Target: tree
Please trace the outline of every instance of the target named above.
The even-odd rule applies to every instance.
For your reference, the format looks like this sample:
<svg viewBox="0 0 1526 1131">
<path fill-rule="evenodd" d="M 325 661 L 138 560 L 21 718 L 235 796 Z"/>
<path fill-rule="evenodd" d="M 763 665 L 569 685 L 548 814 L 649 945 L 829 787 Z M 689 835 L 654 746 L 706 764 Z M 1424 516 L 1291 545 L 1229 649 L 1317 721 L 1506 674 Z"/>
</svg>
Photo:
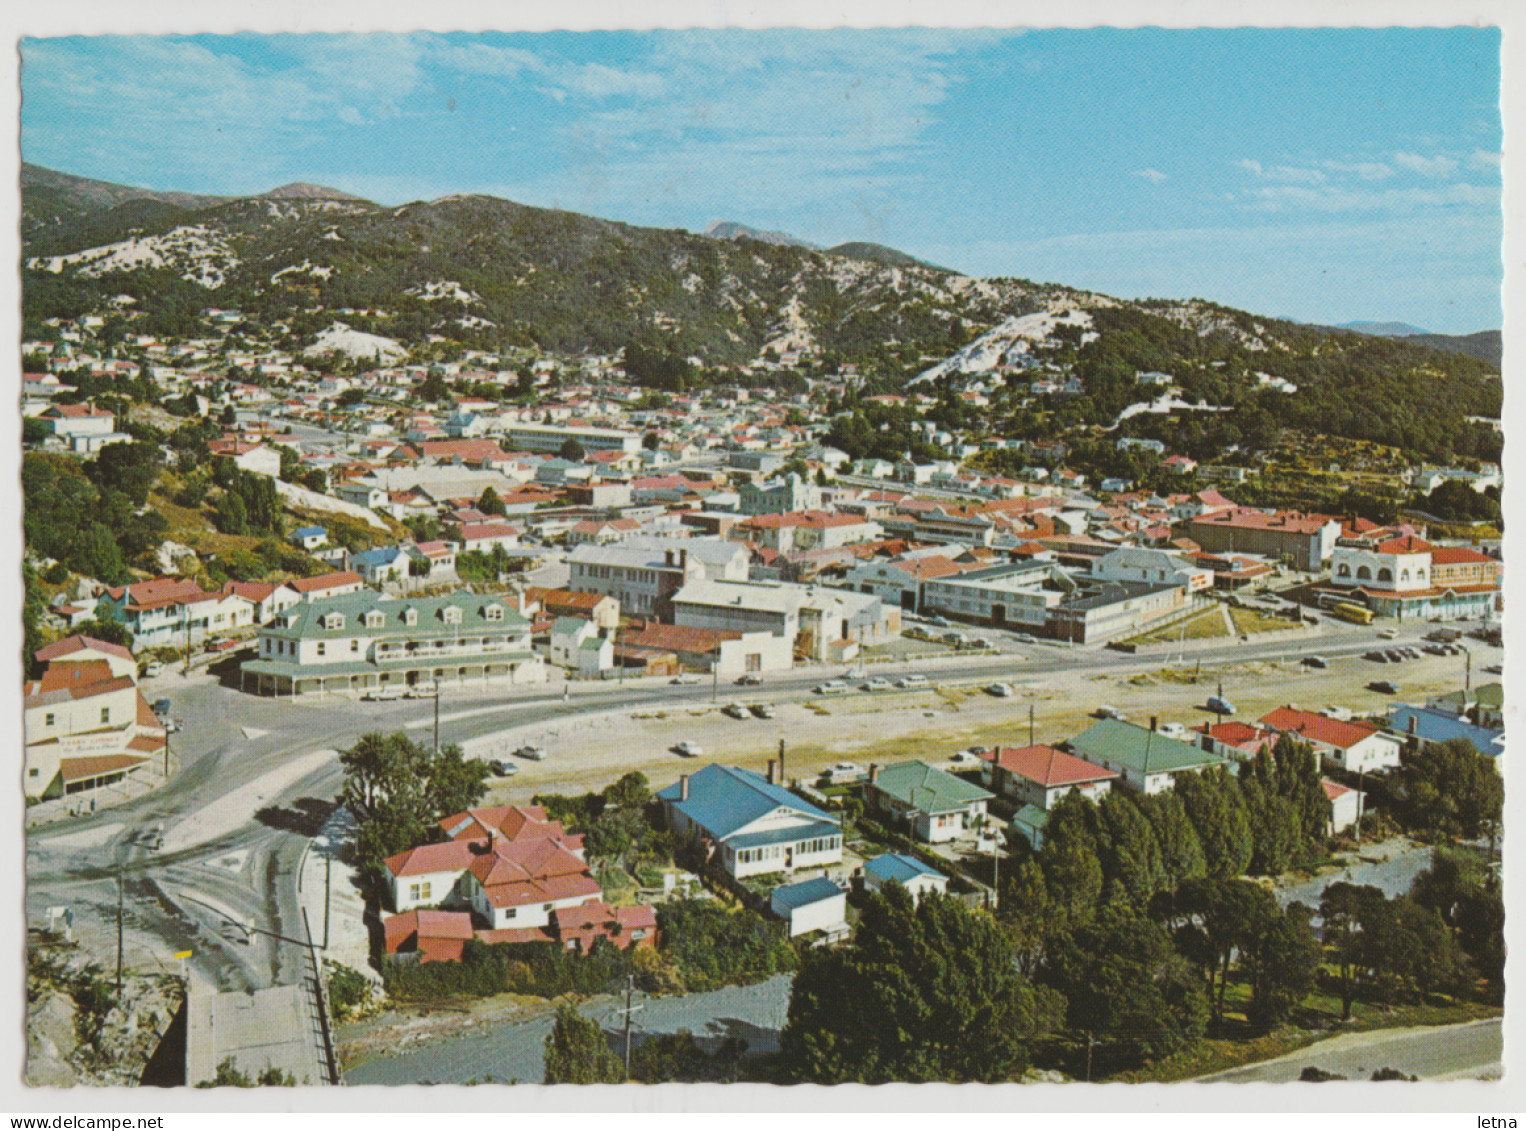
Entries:
<svg viewBox="0 0 1526 1131">
<path fill-rule="evenodd" d="M 224 491 L 217 501 L 214 512 L 214 524 L 221 533 L 233 535 L 246 535 L 249 531 L 247 508 L 241 496 L 232 489 Z"/>
<path fill-rule="evenodd" d="M 1200 963 L 1207 974 L 1209 991 L 1213 996 L 1213 1018 L 1222 1024 L 1225 996 L 1233 954 L 1249 939 L 1258 918 L 1268 915 L 1267 904 L 1276 907 L 1271 895 L 1254 883 L 1237 879 L 1208 879 L 1185 884 L 1178 893 L 1178 906 L 1191 917 L 1191 923 L 1180 932 L 1181 949 Z"/>
<path fill-rule="evenodd" d="M 487 762 L 479 759 L 466 759 L 459 744 L 447 744 L 430 761 L 430 774 L 427 789 L 427 800 L 434 814 L 447 815 L 461 812 L 478 804 L 486 793 L 490 768 Z"/>
<path fill-rule="evenodd" d="M 544 1041 L 545 1084 L 616 1084 L 626 1082 L 623 1065 L 612 1049 L 602 1029 L 594 1022 L 579 1015 L 572 1005 L 558 1006 L 552 1031 Z"/>
<path fill-rule="evenodd" d="M 1152 895 L 1167 884 L 1167 876 L 1159 844 L 1149 822 L 1131 796 L 1121 791 L 1109 791 L 1098 807 L 1101 841 L 1100 858 L 1104 875 L 1109 885 L 1117 885 L 1141 905 L 1146 904 Z"/>
<path fill-rule="evenodd" d="M 1371 925 L 1374 907 L 1385 902 L 1383 894 L 1377 887 L 1338 882 L 1325 887 L 1319 908 L 1322 921 L 1324 942 L 1334 961 L 1342 1003 L 1342 1020 L 1350 1020 L 1352 1007 L 1369 955 L 1363 928 Z"/>
<path fill-rule="evenodd" d="M 95 458 L 85 464 L 86 476 L 99 488 L 110 488 L 120 491 L 138 508 L 144 505 L 163 465 L 163 456 L 158 445 L 137 441 L 108 444 L 99 450 Z"/>
<path fill-rule="evenodd" d="M 1242 963 L 1245 976 L 1251 987 L 1251 997 L 1246 1012 L 1248 1021 L 1262 1030 L 1269 1030 L 1284 1022 L 1316 985 L 1321 959 L 1320 947 L 1310 924 L 1310 909 L 1297 903 L 1280 911 L 1273 905 L 1264 905 L 1254 917 L 1242 941 Z"/>
<path fill-rule="evenodd" d="M 430 373 L 417 388 L 416 394 L 422 401 L 432 403 L 446 399 L 449 395 L 449 390 L 443 377 L 440 373 Z"/>
<path fill-rule="evenodd" d="M 501 498 L 494 488 L 490 484 L 483 491 L 476 504 L 476 509 L 486 515 L 504 516 L 506 512 L 506 507 Z"/>
<path fill-rule="evenodd" d="M 1128 897 L 1120 893 L 1107 900 L 1094 919 L 1073 932 L 1068 944 L 1056 948 L 1041 977 L 1063 995 L 1067 1003 L 1066 1028 L 1096 1038 L 1103 1062 L 1126 1063 L 1169 1055 L 1194 1044 L 1205 1031 L 1209 1009 L 1201 978 L 1173 947 L 1165 929 L 1142 914 Z"/>
<path fill-rule="evenodd" d="M 868 899 L 853 943 L 834 950 L 809 952 L 794 984 L 779 1056 L 787 1079 L 804 1082 L 994 1082 L 1013 1079 L 1026 1068 L 1028 1043 L 1057 1020 L 1059 1001 L 1026 981 L 1013 965 L 1010 947 L 994 921 L 950 896 L 928 892 L 917 903 L 897 884 Z"/>
<path fill-rule="evenodd" d="M 1197 832 L 1204 854 L 1206 873 L 1210 876 L 1225 878 L 1244 874 L 1250 863 L 1253 847 L 1250 824 L 1237 783 L 1222 768 L 1211 768 L 1198 774 L 1176 774 L 1175 791 L 1182 799 L 1186 814 Z"/>
<path fill-rule="evenodd" d="M 1394 776 L 1402 800 L 1400 809 L 1409 826 L 1446 837 L 1476 838 L 1498 825 L 1503 805 L 1503 781 L 1491 757 L 1480 753 L 1468 739 L 1457 738 L 1438 743 L 1413 743 L 1401 751 L 1400 765 Z"/>
<path fill-rule="evenodd" d="M 1203 877 L 1207 872 L 1205 852 L 1195 828 L 1188 818 L 1185 807 L 1179 795 L 1171 793 L 1141 795 L 1136 802 L 1148 821 L 1160 850 L 1162 866 L 1168 887 L 1175 888 L 1185 881 Z"/>
<path fill-rule="evenodd" d="M 644 450 L 656 452 L 661 445 L 661 438 L 658 432 L 654 431 L 647 431 L 642 438 L 642 446 Z"/>
<path fill-rule="evenodd" d="M 674 1033 L 660 1033 L 647 1036 L 632 1054 L 630 1080 L 641 1083 L 654 1084 L 670 1082 L 689 1083 L 733 1083 L 740 1077 L 740 1060 L 747 1047 L 746 1042 L 734 1037 L 727 1037 L 713 1053 L 707 1053 L 699 1046 L 690 1030 L 684 1029 Z"/>
<path fill-rule="evenodd" d="M 559 447 L 558 454 L 561 459 L 571 462 L 580 462 L 585 458 L 586 452 L 584 446 L 574 437 L 567 437 Z"/>
<path fill-rule="evenodd" d="M 342 753 L 340 760 L 345 770 L 344 801 L 357 815 L 357 854 L 364 865 L 377 867 L 390 856 L 414 846 L 427 838 L 432 818 L 438 815 L 431 807 L 428 790 L 430 753 L 400 733 L 388 736 L 377 733 L 364 734 L 349 751 Z"/>
</svg>

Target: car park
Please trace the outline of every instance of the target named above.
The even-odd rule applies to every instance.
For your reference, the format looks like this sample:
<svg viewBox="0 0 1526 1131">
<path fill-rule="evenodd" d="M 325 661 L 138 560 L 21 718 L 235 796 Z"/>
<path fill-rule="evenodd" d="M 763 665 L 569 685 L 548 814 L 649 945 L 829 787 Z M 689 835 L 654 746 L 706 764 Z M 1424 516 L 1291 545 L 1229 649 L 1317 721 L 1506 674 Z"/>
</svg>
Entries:
<svg viewBox="0 0 1526 1131">
<path fill-rule="evenodd" d="M 1371 681 L 1367 686 L 1368 689 L 1381 694 L 1389 695 L 1398 694 L 1398 687 L 1390 681 L 1385 680 Z"/>
<path fill-rule="evenodd" d="M 546 759 L 546 753 L 543 747 L 533 744 L 525 744 L 514 751 L 516 756 L 530 760 L 540 761 Z"/>
<path fill-rule="evenodd" d="M 700 757 L 703 753 L 703 749 L 699 744 L 687 741 L 683 741 L 676 744 L 672 749 L 681 756 L 688 757 Z"/>
</svg>

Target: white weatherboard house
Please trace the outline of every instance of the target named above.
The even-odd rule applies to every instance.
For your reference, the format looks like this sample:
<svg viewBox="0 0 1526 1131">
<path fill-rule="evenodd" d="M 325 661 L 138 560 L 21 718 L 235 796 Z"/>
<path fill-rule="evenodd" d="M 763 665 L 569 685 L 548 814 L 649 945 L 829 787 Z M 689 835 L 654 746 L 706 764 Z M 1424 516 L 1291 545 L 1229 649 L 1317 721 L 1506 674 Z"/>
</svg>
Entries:
<svg viewBox="0 0 1526 1131">
<path fill-rule="evenodd" d="M 841 826 L 819 809 L 756 772 L 713 763 L 658 792 L 669 826 L 680 836 L 692 835 L 709 842 L 710 857 L 734 878 L 840 864 L 842 857 Z"/>
<path fill-rule="evenodd" d="M 786 921 L 790 938 L 815 931 L 825 931 L 830 935 L 846 929 L 846 892 L 824 876 L 777 887 L 771 894 L 770 907 L 773 913 Z"/>
<path fill-rule="evenodd" d="M 947 893 L 948 877 L 908 854 L 888 853 L 869 860 L 864 864 L 864 883 L 867 890 L 876 894 L 891 883 L 898 883 L 906 889 L 911 896 L 914 904 L 927 892 Z"/>
</svg>

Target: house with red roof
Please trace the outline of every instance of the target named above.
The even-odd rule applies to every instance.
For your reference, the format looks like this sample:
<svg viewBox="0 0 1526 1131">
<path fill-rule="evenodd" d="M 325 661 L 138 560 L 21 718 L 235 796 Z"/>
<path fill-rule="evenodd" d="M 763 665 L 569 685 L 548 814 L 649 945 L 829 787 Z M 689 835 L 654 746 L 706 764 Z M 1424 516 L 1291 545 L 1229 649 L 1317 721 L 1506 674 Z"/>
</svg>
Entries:
<svg viewBox="0 0 1526 1131">
<path fill-rule="evenodd" d="M 585 858 L 583 836 L 569 834 L 539 806 L 501 806 L 468 810 L 439 820 L 448 841 L 421 845 L 385 860 L 395 914 L 385 922 L 388 953 L 417 953 L 420 961 L 459 959 L 466 938 L 476 937 L 488 943 L 550 941 L 585 952 L 599 936 L 621 945 L 653 945 L 657 920 L 651 907 L 614 908 L 607 904 Z"/>
<path fill-rule="evenodd" d="M 88 404 L 52 404 L 37 415 L 37 419 L 49 426 L 54 436 L 76 454 L 92 454 L 108 443 L 131 441 L 130 435 L 116 431 L 114 413 Z"/>
<path fill-rule="evenodd" d="M 254 625 L 254 605 L 236 593 L 205 592 L 193 581 L 184 578 L 161 577 L 120 587 L 107 587 L 98 602 L 97 616 L 123 623 L 132 633 L 137 647 L 171 646 L 198 643 L 218 633 Z"/>
<path fill-rule="evenodd" d="M 1365 809 L 1365 792 L 1340 784 L 1329 779 L 1322 779 L 1321 784 L 1327 798 L 1331 805 L 1330 834 L 1335 835 L 1355 827 Z"/>
<path fill-rule="evenodd" d="M 166 731 L 138 689 L 136 660 L 125 648 L 77 635 L 38 650 L 36 657 L 48 663 L 41 677 L 23 684 L 24 742 L 23 783 L 25 795 L 36 802 L 63 799 L 75 805 L 89 805 L 125 799 L 163 782 L 165 772 Z"/>
<path fill-rule="evenodd" d="M 1263 748 L 1270 749 L 1281 733 L 1274 728 L 1231 720 L 1218 722 L 1206 722 L 1192 729 L 1199 734 L 1205 736 L 1209 749 L 1222 756 L 1243 761 L 1252 758 Z"/>
<path fill-rule="evenodd" d="M 1483 616 L 1498 607 L 1502 569 L 1501 562 L 1468 547 L 1436 547 L 1412 532 L 1384 539 L 1385 527 L 1370 534 L 1341 538 L 1334 549 L 1329 584 L 1334 590 L 1345 592 L 1373 609 L 1379 615 L 1406 618 L 1448 619 Z"/>
<path fill-rule="evenodd" d="M 1351 772 L 1371 772 L 1396 768 L 1400 762 L 1401 742 L 1399 738 L 1369 723 L 1339 720 L 1284 705 L 1267 713 L 1258 721 L 1265 727 L 1311 745 L 1322 759 Z"/>
<path fill-rule="evenodd" d="M 1046 744 L 1035 744 L 1021 747 L 999 747 L 983 755 L 982 779 L 989 788 L 1024 805 L 1032 805 L 1047 811 L 1062 797 L 1072 791 L 1099 802 L 1119 777 L 1118 773 Z"/>
<path fill-rule="evenodd" d="M 286 583 L 299 594 L 302 601 L 309 602 L 360 591 L 365 585 L 360 573 L 349 570 L 343 570 L 304 578 L 298 578 Z"/>
</svg>

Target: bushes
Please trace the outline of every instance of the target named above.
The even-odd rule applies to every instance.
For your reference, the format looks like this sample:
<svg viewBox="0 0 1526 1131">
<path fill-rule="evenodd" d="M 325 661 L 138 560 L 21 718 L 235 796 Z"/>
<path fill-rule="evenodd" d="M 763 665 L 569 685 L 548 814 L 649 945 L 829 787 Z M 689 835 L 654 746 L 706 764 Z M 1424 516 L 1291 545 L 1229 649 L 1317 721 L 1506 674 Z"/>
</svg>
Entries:
<svg viewBox="0 0 1526 1131">
<path fill-rule="evenodd" d="M 435 1001 L 456 997 L 480 997 L 509 992 L 552 998 L 571 993 L 587 995 L 610 992 L 622 985 L 633 968 L 630 954 L 601 939 L 584 956 L 551 943 L 489 944 L 473 939 L 466 942 L 461 961 L 421 963 L 384 958 L 381 971 L 388 994 L 396 998 Z"/>
<path fill-rule="evenodd" d="M 711 900 L 687 899 L 660 905 L 657 909 L 661 952 L 681 969 L 690 990 L 705 991 L 729 984 L 749 984 L 797 967 L 796 953 L 787 940 L 781 924 L 767 921 L 749 910 L 729 911 Z"/>
</svg>

